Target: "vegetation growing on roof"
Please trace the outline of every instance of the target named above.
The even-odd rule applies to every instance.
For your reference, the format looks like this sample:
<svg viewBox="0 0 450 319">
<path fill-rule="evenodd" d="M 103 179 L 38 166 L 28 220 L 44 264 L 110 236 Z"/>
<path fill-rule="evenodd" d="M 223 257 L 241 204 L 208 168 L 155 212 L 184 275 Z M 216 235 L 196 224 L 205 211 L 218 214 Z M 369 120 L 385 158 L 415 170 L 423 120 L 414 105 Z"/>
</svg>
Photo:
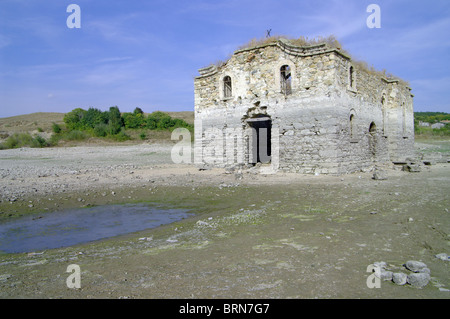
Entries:
<svg viewBox="0 0 450 319">
<path fill-rule="evenodd" d="M 254 38 L 245 44 L 238 47 L 238 50 L 257 47 L 274 43 L 278 42 L 281 39 L 285 39 L 289 41 L 292 45 L 297 46 L 309 46 L 321 44 L 325 43 L 332 48 L 339 49 L 337 50 L 342 50 L 342 46 L 333 34 L 327 37 L 320 37 L 310 38 L 302 36 L 298 38 L 294 38 L 283 35 L 270 36 L 272 37 L 258 39 Z M 344 50 L 343 53 L 347 54 Z"/>
<path fill-rule="evenodd" d="M 405 85 L 409 85 L 408 82 L 402 80 L 385 70 L 378 70 L 364 61 L 355 59 L 349 52 L 345 50 L 341 44 L 334 35 L 332 35 L 325 37 L 320 36 L 312 38 L 305 37 L 303 36 L 296 38 L 284 35 L 277 35 L 260 39 L 254 38 L 237 48 L 237 51 L 246 49 L 250 49 L 277 43 L 281 39 L 286 39 L 292 46 L 304 47 L 322 44 L 324 43 L 328 45 L 328 47 L 338 50 L 345 55 L 351 58 L 352 63 L 355 68 L 369 73 L 370 74 L 379 76 L 388 79 L 397 79 Z M 229 58 L 225 61 L 218 61 L 213 64 L 219 68 L 223 67 L 228 62 Z"/>
</svg>

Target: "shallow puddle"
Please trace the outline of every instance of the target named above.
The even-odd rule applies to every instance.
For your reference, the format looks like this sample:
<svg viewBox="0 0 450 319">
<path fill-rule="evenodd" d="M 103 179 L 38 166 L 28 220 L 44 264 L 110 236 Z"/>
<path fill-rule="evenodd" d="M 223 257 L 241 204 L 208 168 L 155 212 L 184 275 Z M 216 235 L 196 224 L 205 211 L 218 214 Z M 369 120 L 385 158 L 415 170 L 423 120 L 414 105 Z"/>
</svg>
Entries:
<svg viewBox="0 0 450 319">
<path fill-rule="evenodd" d="M 68 210 L 29 216 L 0 224 L 0 252 L 9 253 L 15 253 L 30 252 L 48 249 L 65 247 L 143 230 L 167 224 L 192 216 L 186 209 L 175 209 L 148 204 L 126 204 L 124 205 L 110 205 Z"/>
</svg>

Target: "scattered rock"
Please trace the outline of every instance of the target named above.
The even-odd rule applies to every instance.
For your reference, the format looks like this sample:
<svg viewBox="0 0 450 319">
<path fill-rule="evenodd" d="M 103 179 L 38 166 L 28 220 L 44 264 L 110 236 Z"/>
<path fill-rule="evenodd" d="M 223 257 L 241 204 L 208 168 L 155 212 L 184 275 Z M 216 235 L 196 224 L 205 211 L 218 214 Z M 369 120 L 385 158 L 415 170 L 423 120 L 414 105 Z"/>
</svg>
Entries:
<svg viewBox="0 0 450 319">
<path fill-rule="evenodd" d="M 386 269 L 387 267 L 387 263 L 382 261 L 380 262 L 374 262 L 373 264 L 374 266 L 379 268 L 382 269 Z"/>
<path fill-rule="evenodd" d="M 376 170 L 373 175 L 372 179 L 377 180 L 387 180 L 387 172 L 382 170 Z"/>
<path fill-rule="evenodd" d="M 410 260 L 412 261 L 407 261 L 405 265 L 404 266 L 409 270 L 415 273 L 418 273 L 425 268 L 427 268 L 427 266 L 425 263 L 417 261 L 414 261 Z"/>
<path fill-rule="evenodd" d="M 372 264 L 380 270 L 376 272 L 375 271 L 375 275 L 384 281 L 391 281 L 398 285 L 402 285 L 409 284 L 412 286 L 421 288 L 426 286 L 429 282 L 431 278 L 430 270 L 427 265 L 422 262 L 416 261 L 408 261 L 403 265 L 409 270 L 413 272 L 408 275 L 404 273 L 400 272 L 393 273 L 392 271 L 386 270 L 387 266 L 386 262 L 376 262 Z"/>
<path fill-rule="evenodd" d="M 200 220 L 196 222 L 197 225 L 201 227 L 213 227 L 208 223 Z"/>
<path fill-rule="evenodd" d="M 424 268 L 420 270 L 419 273 L 424 273 L 431 274 L 431 272 L 429 268 Z"/>
<path fill-rule="evenodd" d="M 31 252 L 26 255 L 29 257 L 30 257 L 38 255 L 42 255 L 45 253 L 43 252 L 38 253 L 34 252 Z"/>
<path fill-rule="evenodd" d="M 393 272 L 391 271 L 387 271 L 382 269 L 380 273 L 380 279 L 384 281 L 391 281 L 393 278 Z"/>
<path fill-rule="evenodd" d="M 437 254 L 435 257 L 441 260 L 446 261 L 450 261 L 450 256 L 449 256 L 445 253 L 439 253 L 441 254 Z"/>
<path fill-rule="evenodd" d="M 403 273 L 393 273 L 392 277 L 392 281 L 398 285 L 405 285 L 407 282 L 407 275 Z"/>
<path fill-rule="evenodd" d="M 411 285 L 415 287 L 419 287 L 420 288 L 424 287 L 429 283 L 430 279 L 430 274 L 426 273 L 413 273 L 407 276 L 407 282 Z"/>
<path fill-rule="evenodd" d="M 414 164 L 407 164 L 403 166 L 403 171 L 412 172 L 421 172 L 421 168 L 420 165 Z"/>
</svg>

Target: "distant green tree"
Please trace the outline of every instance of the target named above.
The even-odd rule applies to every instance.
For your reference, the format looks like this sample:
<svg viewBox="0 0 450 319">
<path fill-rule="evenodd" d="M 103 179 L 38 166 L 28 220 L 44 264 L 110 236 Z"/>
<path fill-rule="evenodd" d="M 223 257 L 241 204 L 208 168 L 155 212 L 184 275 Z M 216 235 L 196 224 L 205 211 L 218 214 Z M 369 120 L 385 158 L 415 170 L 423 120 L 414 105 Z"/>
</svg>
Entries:
<svg viewBox="0 0 450 319">
<path fill-rule="evenodd" d="M 106 124 L 108 121 L 108 116 L 107 112 L 103 112 L 100 110 L 92 107 L 88 109 L 88 110 L 85 114 L 82 120 L 83 128 L 86 129 L 92 129 L 96 127 L 97 125 L 102 124 Z"/>
<path fill-rule="evenodd" d="M 155 129 L 162 130 L 177 128 L 177 127 L 192 128 L 192 125 L 190 125 L 183 120 L 181 119 L 174 119 L 168 114 L 160 111 L 156 111 L 152 113 L 147 117 L 146 125 L 148 129 L 155 130 Z"/>
<path fill-rule="evenodd" d="M 130 113 L 125 113 L 122 115 L 125 128 L 135 129 L 136 128 L 140 128 L 146 125 L 145 120 L 143 113 L 141 113 L 134 111 L 136 112 Z"/>
<path fill-rule="evenodd" d="M 103 137 L 107 136 L 108 132 L 108 125 L 103 123 L 100 123 L 95 126 L 93 130 L 94 135 L 98 137 Z"/>
<path fill-rule="evenodd" d="M 142 114 L 143 116 L 144 113 L 142 109 L 138 107 L 137 106 L 133 112 L 135 114 Z"/>
<path fill-rule="evenodd" d="M 64 119 L 63 119 L 66 125 L 69 130 L 83 129 L 83 125 L 82 121 L 87 111 L 78 107 L 70 112 L 65 114 Z"/>
<path fill-rule="evenodd" d="M 171 121 L 172 120 L 170 116 L 166 113 L 159 111 L 155 111 L 148 116 L 147 121 L 147 126 L 151 129 L 166 129 L 170 127 Z"/>
<path fill-rule="evenodd" d="M 118 134 L 120 132 L 123 125 L 123 121 L 119 108 L 116 106 L 112 106 L 114 107 L 110 107 L 108 114 L 108 124 L 109 134 L 112 135 Z"/>
</svg>

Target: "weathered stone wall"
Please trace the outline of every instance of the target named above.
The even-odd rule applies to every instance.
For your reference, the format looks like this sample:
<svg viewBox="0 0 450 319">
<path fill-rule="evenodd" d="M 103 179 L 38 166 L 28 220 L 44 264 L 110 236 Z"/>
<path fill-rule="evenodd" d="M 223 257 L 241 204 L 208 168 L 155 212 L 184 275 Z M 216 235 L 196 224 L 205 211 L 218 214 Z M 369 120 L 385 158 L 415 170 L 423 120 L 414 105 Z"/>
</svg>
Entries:
<svg viewBox="0 0 450 319">
<path fill-rule="evenodd" d="M 200 69 L 200 76 L 195 79 L 195 109 L 196 123 L 195 152 L 197 161 L 217 166 L 223 166 L 249 163 L 253 160 L 252 145 L 256 138 L 252 131 L 252 122 L 256 117 L 270 118 L 272 127 L 271 132 L 272 155 L 271 166 L 275 170 L 309 173 L 321 173 L 340 174 L 364 169 L 376 163 L 387 161 L 402 154 L 412 155 L 414 136 L 412 108 L 412 98 L 408 88 L 399 81 L 390 81 L 353 65 L 353 77 L 351 82 L 349 70 L 352 63 L 350 58 L 336 49 L 332 49 L 324 44 L 301 48 L 292 46 L 286 41 L 279 42 L 259 47 L 237 51 L 225 65 Z M 282 90 L 280 68 L 288 64 L 291 74 L 291 94 L 286 95 Z M 231 77 L 232 96 L 226 96 L 223 79 Z"/>
</svg>

